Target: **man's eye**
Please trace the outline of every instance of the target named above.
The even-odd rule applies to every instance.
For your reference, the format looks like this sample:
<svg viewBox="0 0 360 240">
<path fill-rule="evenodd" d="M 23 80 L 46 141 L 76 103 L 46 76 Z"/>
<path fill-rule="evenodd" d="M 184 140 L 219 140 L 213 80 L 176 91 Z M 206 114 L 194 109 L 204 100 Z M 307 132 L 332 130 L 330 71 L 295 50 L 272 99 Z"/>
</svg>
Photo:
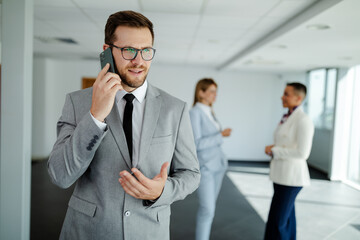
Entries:
<svg viewBox="0 0 360 240">
<path fill-rule="evenodd" d="M 134 53 L 135 51 L 136 50 L 132 48 L 129 48 L 125 49 L 125 50 L 130 53 Z"/>
</svg>

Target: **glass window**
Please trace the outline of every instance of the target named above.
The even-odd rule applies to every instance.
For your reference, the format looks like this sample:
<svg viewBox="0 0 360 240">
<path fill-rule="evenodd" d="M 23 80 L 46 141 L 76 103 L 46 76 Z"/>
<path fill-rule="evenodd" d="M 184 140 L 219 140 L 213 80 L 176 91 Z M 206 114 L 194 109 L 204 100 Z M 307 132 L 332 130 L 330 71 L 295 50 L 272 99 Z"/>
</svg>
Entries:
<svg viewBox="0 0 360 240">
<path fill-rule="evenodd" d="M 308 109 L 308 113 L 317 128 L 322 128 L 323 126 L 324 103 L 325 97 L 326 70 L 324 69 L 318 69 L 320 70 L 315 70 L 310 72 L 309 77 L 309 84 L 308 103 L 307 105 Z"/>
<path fill-rule="evenodd" d="M 350 129 L 349 150 L 348 148 L 349 154 L 348 161 L 348 180 L 349 180 L 355 183 L 360 184 L 360 108 L 357 106 L 360 106 L 360 66 L 351 69 L 350 73 L 348 75 L 353 84 L 352 87 L 352 105 L 351 112 Z"/>
<path fill-rule="evenodd" d="M 333 129 L 334 114 L 335 106 L 336 87 L 337 75 L 337 70 L 335 69 L 329 69 L 327 72 L 326 93 L 326 100 L 324 114 L 324 128 L 329 129 Z"/>
<path fill-rule="evenodd" d="M 337 74 L 337 69 L 317 69 L 309 72 L 309 78 L 308 82 L 309 90 L 307 102 L 306 104 L 308 113 L 312 119 L 316 128 L 333 130 L 335 103 L 336 90 Z"/>
</svg>

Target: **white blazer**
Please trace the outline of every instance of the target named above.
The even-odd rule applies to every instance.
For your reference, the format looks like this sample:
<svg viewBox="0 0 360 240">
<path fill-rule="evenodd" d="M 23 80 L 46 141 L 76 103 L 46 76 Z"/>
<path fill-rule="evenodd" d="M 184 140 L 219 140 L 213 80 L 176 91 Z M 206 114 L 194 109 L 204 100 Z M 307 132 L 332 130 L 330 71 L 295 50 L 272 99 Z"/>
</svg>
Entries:
<svg viewBox="0 0 360 240">
<path fill-rule="evenodd" d="M 298 107 L 283 124 L 279 124 L 274 133 L 274 147 L 272 148 L 273 158 L 270 163 L 270 179 L 275 183 L 288 186 L 303 186 L 310 185 L 310 179 L 309 172 L 306 160 L 307 160 L 310 154 L 314 132 L 314 126 L 311 119 L 304 112 L 302 107 Z"/>
</svg>

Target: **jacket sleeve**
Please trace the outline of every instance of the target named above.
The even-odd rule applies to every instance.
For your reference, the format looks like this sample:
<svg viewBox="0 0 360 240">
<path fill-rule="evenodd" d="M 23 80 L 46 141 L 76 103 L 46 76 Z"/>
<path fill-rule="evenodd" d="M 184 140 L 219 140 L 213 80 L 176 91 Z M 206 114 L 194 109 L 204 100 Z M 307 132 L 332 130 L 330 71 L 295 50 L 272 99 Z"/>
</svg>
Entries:
<svg viewBox="0 0 360 240">
<path fill-rule="evenodd" d="M 189 194 L 193 192 L 198 188 L 200 181 L 200 175 L 199 164 L 197 158 L 193 135 L 188 110 L 185 104 L 177 131 L 177 138 L 176 140 L 173 158 L 171 163 L 169 176 L 165 184 L 164 190 L 159 199 L 151 206 L 152 208 L 164 205 L 169 205 L 175 201 L 184 199 Z"/>
<path fill-rule="evenodd" d="M 311 151 L 313 135 L 314 135 L 314 126 L 310 118 L 306 117 L 305 117 L 301 119 L 300 120 L 297 125 L 296 136 L 296 140 L 297 144 L 296 148 L 292 148 L 277 146 L 273 146 L 272 150 L 274 157 L 274 158 L 279 159 L 278 158 L 286 160 L 287 159 L 302 159 L 306 160 L 309 156 Z"/>
<path fill-rule="evenodd" d="M 199 151 L 221 145 L 223 143 L 223 139 L 222 136 L 220 132 L 215 132 L 214 134 L 208 135 L 204 135 L 201 130 L 201 116 L 198 110 L 194 109 L 190 112 L 190 114 L 191 122 L 194 135 L 195 142 L 197 151 Z"/>
<path fill-rule="evenodd" d="M 67 94 L 61 117 L 57 123 L 57 140 L 50 155 L 48 162 L 48 171 L 51 178 L 52 182 L 62 188 L 68 188 L 84 173 L 90 164 L 101 141 L 106 134 L 107 131 L 101 131 L 92 118 L 90 112 L 86 113 L 81 119 L 77 120 L 74 109 L 74 105 L 70 94 Z"/>
</svg>

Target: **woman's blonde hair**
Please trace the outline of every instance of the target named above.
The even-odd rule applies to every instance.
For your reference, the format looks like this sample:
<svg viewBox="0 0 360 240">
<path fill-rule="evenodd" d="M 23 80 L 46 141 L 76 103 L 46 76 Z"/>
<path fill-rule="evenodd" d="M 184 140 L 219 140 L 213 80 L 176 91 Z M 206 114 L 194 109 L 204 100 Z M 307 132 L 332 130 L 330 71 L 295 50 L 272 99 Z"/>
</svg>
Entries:
<svg viewBox="0 0 360 240">
<path fill-rule="evenodd" d="M 197 104 L 196 103 L 201 101 L 201 99 L 199 93 L 201 91 L 206 91 L 211 85 L 215 85 L 216 89 L 217 87 L 217 85 L 215 81 L 211 78 L 204 78 L 200 80 L 197 83 L 195 90 L 194 98 L 194 102 L 193 105 Z"/>
</svg>

